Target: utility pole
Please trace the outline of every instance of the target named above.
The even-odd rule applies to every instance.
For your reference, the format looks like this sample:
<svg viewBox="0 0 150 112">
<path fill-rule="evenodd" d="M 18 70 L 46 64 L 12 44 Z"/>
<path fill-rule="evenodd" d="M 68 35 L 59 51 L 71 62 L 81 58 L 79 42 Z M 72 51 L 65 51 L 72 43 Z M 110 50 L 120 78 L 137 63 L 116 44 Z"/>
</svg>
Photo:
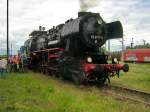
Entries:
<svg viewBox="0 0 150 112">
<path fill-rule="evenodd" d="M 124 60 L 124 39 L 123 37 L 121 41 L 120 41 L 122 45 L 122 51 L 121 56 L 122 54 L 121 59 L 123 62 Z"/>
<path fill-rule="evenodd" d="M 9 55 L 9 0 L 7 0 L 7 61 L 8 63 Z"/>
<path fill-rule="evenodd" d="M 133 48 L 133 43 L 134 45 L 133 39 L 133 37 L 131 43 L 131 48 Z"/>
<path fill-rule="evenodd" d="M 121 41 L 122 45 L 122 52 L 124 49 L 124 39 L 123 37 Z"/>
<path fill-rule="evenodd" d="M 110 52 L 110 40 L 108 40 L 108 52 Z"/>
<path fill-rule="evenodd" d="M 147 41 L 143 40 L 144 45 L 145 47 L 146 42 Z"/>
<path fill-rule="evenodd" d="M 11 42 L 11 57 L 13 55 L 12 44 Z"/>
</svg>

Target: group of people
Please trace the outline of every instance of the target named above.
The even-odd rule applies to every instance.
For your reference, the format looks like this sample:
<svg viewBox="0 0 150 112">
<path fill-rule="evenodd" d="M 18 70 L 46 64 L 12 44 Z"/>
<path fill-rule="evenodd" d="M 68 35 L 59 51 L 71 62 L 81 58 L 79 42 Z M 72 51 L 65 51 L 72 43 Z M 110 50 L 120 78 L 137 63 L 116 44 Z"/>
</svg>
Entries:
<svg viewBox="0 0 150 112">
<path fill-rule="evenodd" d="M 25 64 L 25 58 L 17 55 L 13 55 L 15 56 L 11 56 L 8 58 L 8 62 L 7 59 L 3 58 L 4 59 L 0 59 L 0 77 L 3 77 L 6 72 L 24 72 L 25 70 L 25 66 L 26 62 Z"/>
<path fill-rule="evenodd" d="M 14 55 L 15 56 L 11 56 L 8 61 L 8 66 L 10 67 L 8 67 L 10 72 L 14 71 L 12 72 L 18 72 L 26 70 L 25 69 L 26 62 L 26 58 L 22 56 Z"/>
<path fill-rule="evenodd" d="M 19 71 L 19 57 L 17 55 L 9 57 L 8 62 L 8 69 L 11 73 L 12 71 L 15 72 Z"/>
</svg>

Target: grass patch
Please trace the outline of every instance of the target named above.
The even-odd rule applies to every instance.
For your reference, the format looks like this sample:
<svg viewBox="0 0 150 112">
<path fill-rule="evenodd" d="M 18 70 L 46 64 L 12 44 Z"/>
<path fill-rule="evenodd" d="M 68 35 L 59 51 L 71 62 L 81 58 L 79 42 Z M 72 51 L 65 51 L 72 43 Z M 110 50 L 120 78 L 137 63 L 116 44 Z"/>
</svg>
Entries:
<svg viewBox="0 0 150 112">
<path fill-rule="evenodd" d="M 65 83 L 64 81 L 56 80 L 51 77 L 43 75 L 42 75 L 38 73 L 29 72 L 29 73 L 20 74 L 18 73 L 14 74 L 16 73 L 7 74 L 6 78 L 0 79 L 0 112 L 149 112 L 150 108 L 145 106 L 142 104 L 135 104 L 131 102 L 126 102 L 114 99 L 114 98 L 103 94 L 101 91 L 94 87 L 87 89 L 73 85 L 74 84 Z"/>
<path fill-rule="evenodd" d="M 124 86 L 138 89 L 150 92 L 150 64 L 129 64 L 130 69 L 129 72 L 125 73 L 123 73 L 121 72 L 119 80 L 117 77 L 111 78 L 111 82 L 112 84 Z"/>
</svg>

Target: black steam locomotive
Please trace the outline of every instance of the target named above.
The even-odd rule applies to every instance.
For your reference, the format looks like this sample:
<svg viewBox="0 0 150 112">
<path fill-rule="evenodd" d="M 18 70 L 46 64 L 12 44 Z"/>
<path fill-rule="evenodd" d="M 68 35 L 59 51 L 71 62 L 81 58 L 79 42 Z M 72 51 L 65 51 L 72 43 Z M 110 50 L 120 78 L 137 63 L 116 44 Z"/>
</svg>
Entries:
<svg viewBox="0 0 150 112">
<path fill-rule="evenodd" d="M 123 31 L 121 23 L 117 21 L 111 23 L 107 23 L 100 17 L 99 13 L 85 12 L 78 12 L 78 18 L 74 19 L 69 19 L 64 23 L 52 28 L 46 31 L 41 26 L 38 31 L 34 31 L 29 35 L 30 37 L 24 44 L 25 49 L 28 57 L 28 67 L 34 70 L 38 70 L 50 74 L 54 74 L 60 77 L 73 80 L 75 83 L 80 84 L 85 82 L 94 81 L 98 82 L 103 83 L 108 79 L 110 82 L 109 77 L 113 76 L 117 73 L 119 76 L 119 71 L 122 70 L 125 72 L 127 72 L 129 68 L 127 64 L 123 65 L 117 64 L 107 64 L 108 57 L 105 53 L 101 51 L 101 46 L 109 39 L 123 38 Z"/>
</svg>

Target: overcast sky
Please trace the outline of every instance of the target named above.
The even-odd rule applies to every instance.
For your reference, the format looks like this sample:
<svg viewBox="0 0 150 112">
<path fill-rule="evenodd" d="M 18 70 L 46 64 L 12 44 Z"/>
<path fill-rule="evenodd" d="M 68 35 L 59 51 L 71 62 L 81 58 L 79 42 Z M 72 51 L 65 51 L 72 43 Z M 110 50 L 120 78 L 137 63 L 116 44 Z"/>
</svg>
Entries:
<svg viewBox="0 0 150 112">
<path fill-rule="evenodd" d="M 79 0 L 9 0 L 9 2 L 10 8 L 9 6 L 10 14 L 9 16 L 10 20 L 10 43 L 12 43 L 13 49 L 15 53 L 19 48 L 22 44 L 23 46 L 24 41 L 29 38 L 28 35 L 31 31 L 38 29 L 39 24 L 40 25 L 45 26 L 47 30 L 51 28 L 51 27 L 65 22 L 67 19 L 72 18 L 76 18 L 77 14 L 80 9 Z M 129 45 L 131 42 L 133 36 L 134 40 L 134 44 L 141 44 L 143 43 L 143 39 L 150 43 L 150 0 L 96 0 L 98 1 L 95 7 L 93 6 L 87 10 L 89 11 L 96 12 L 100 13 L 103 18 L 106 22 L 110 22 L 112 21 L 119 20 L 122 22 L 124 31 L 124 35 L 125 45 Z M 6 0 L 0 0 L 0 54 L 6 53 Z M 111 50 L 121 49 L 121 44 L 118 40 L 116 41 L 112 41 L 111 44 Z"/>
</svg>

